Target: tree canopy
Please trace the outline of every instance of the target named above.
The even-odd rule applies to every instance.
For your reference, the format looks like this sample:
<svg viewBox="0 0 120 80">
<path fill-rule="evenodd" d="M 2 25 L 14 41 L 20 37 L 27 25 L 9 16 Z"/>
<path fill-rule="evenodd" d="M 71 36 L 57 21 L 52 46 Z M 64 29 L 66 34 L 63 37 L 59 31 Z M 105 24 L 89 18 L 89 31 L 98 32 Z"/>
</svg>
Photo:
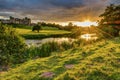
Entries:
<svg viewBox="0 0 120 80">
<path fill-rule="evenodd" d="M 120 21 L 120 5 L 109 4 L 111 5 L 107 6 L 103 14 L 100 15 L 101 19 L 102 18 L 100 22 L 100 24 L 102 24 L 116 21 Z"/>
<path fill-rule="evenodd" d="M 119 36 L 120 26 L 120 5 L 109 4 L 111 5 L 107 6 L 103 14 L 100 15 L 101 19 L 102 18 L 99 23 L 101 29 L 108 34 L 109 34 L 115 37 L 118 36 Z"/>
</svg>

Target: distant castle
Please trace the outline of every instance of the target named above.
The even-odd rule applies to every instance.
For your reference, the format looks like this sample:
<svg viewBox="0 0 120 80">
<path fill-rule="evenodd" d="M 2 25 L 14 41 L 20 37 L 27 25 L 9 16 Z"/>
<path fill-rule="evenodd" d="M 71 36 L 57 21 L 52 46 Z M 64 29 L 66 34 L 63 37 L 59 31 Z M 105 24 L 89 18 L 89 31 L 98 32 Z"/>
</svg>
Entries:
<svg viewBox="0 0 120 80">
<path fill-rule="evenodd" d="M 18 18 L 15 18 L 13 17 L 11 15 L 9 20 L 1 19 L 0 21 L 5 24 L 11 24 L 9 23 L 18 24 L 30 25 L 31 23 L 31 19 L 26 17 L 22 19 Z"/>
</svg>

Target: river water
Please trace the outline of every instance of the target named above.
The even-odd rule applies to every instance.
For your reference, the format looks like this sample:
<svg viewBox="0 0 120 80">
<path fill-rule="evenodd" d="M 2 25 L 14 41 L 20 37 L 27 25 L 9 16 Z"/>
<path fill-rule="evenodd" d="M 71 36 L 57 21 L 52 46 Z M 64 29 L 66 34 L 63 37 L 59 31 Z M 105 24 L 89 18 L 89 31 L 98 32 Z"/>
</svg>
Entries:
<svg viewBox="0 0 120 80">
<path fill-rule="evenodd" d="M 93 40 L 97 40 L 98 39 L 97 34 L 93 33 L 95 34 L 84 34 L 79 37 L 86 40 L 86 41 Z"/>
<path fill-rule="evenodd" d="M 35 40 L 31 39 L 33 40 L 29 39 L 25 40 L 25 43 L 29 46 L 40 46 L 45 43 L 48 42 L 50 42 L 55 41 L 60 43 L 61 42 L 72 42 L 76 40 L 77 39 L 68 38 L 62 37 L 64 38 L 48 38 L 37 40 Z M 99 38 L 95 35 L 97 34 L 84 34 L 79 37 L 86 40 L 86 41 L 91 40 L 97 40 Z"/>
<path fill-rule="evenodd" d="M 60 42 L 58 43 L 63 42 L 72 42 L 76 39 L 68 38 L 44 38 L 46 39 L 34 40 L 29 39 L 25 40 L 25 43 L 29 46 L 40 46 L 45 43 L 48 42 L 53 42 L 51 41 Z"/>
</svg>

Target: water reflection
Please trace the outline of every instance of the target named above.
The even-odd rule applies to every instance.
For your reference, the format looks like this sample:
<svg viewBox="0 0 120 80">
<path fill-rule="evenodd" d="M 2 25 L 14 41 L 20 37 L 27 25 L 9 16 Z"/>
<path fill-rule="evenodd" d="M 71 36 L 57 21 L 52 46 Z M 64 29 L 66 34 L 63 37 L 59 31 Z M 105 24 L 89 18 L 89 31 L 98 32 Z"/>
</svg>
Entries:
<svg viewBox="0 0 120 80">
<path fill-rule="evenodd" d="M 30 39 L 25 40 L 26 44 L 30 47 L 31 46 L 36 46 L 36 47 L 40 46 L 45 43 L 48 42 L 53 42 L 51 41 L 59 42 L 60 43 L 65 41 L 66 42 L 70 42 L 71 43 L 77 39 L 67 38 L 44 38 L 46 39 L 36 40 L 28 40 Z M 97 40 L 99 38 L 95 35 L 97 34 L 84 34 L 79 37 L 86 40 L 86 41 L 91 40 Z"/>
<path fill-rule="evenodd" d="M 43 44 L 47 42 L 53 42 L 51 41 L 59 42 L 60 43 L 65 41 L 66 42 L 72 42 L 76 39 L 68 38 L 44 38 L 46 39 L 36 40 L 28 40 L 30 39 L 26 40 L 25 39 L 25 43 L 29 46 L 41 46 Z"/>
<path fill-rule="evenodd" d="M 85 41 L 92 40 L 97 40 L 99 38 L 95 35 L 97 34 L 85 34 L 81 35 L 81 38 L 87 40 Z"/>
</svg>

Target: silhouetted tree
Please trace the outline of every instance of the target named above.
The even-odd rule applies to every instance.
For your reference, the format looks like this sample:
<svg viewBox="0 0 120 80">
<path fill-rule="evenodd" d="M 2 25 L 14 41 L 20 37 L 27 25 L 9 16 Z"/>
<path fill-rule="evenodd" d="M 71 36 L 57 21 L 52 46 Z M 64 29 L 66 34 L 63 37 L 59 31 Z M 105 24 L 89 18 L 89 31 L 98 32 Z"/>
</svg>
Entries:
<svg viewBox="0 0 120 80">
<path fill-rule="evenodd" d="M 33 25 L 32 31 L 38 30 L 37 31 L 38 33 L 40 29 L 41 31 L 41 26 L 39 25 L 35 25 L 34 27 Z"/>
<path fill-rule="evenodd" d="M 112 31 L 113 33 L 111 33 L 111 31 L 110 31 L 111 35 L 113 35 L 113 36 L 119 36 L 119 31 L 120 31 L 120 23 L 119 24 L 116 24 L 116 21 L 120 21 L 120 5 L 114 5 L 114 4 L 111 4 L 111 5 L 107 6 L 107 8 L 105 9 L 105 12 L 103 14 L 100 15 L 101 18 L 102 18 L 101 21 L 99 23 L 100 26 L 103 26 L 101 27 L 104 30 L 105 30 L 104 27 L 108 27 L 108 28 L 114 28 L 112 29 L 113 31 Z M 111 27 L 112 26 L 112 27 Z M 108 29 L 109 30 L 109 29 Z M 110 30 L 111 30 L 111 29 Z"/>
<path fill-rule="evenodd" d="M 73 26 L 73 24 L 74 23 L 70 22 L 69 21 L 68 26 Z"/>
<path fill-rule="evenodd" d="M 76 26 L 75 27 L 71 21 L 69 24 L 68 22 L 68 25 L 64 27 L 65 30 L 72 31 Z"/>
</svg>

